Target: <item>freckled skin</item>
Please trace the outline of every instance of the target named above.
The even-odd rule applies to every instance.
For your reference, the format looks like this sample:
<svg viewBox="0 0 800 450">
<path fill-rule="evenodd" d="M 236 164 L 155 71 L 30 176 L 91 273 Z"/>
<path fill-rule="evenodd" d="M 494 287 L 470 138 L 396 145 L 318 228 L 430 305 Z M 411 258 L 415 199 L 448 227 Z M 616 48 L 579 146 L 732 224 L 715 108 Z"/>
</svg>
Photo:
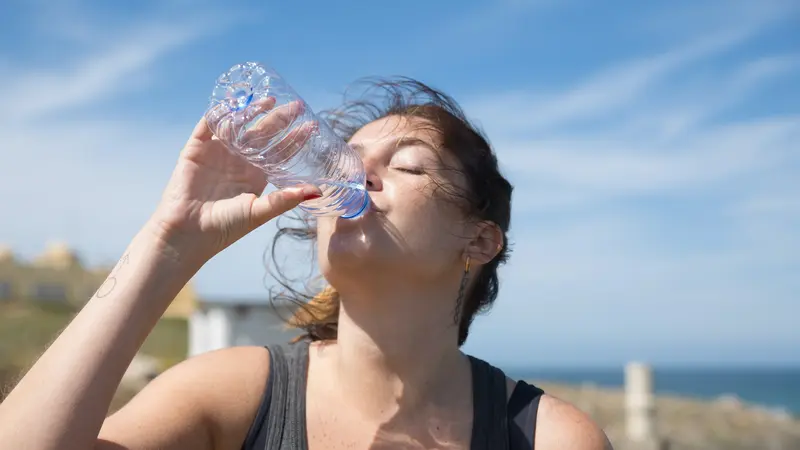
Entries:
<svg viewBox="0 0 800 450">
<path fill-rule="evenodd" d="M 478 270 L 500 252 L 503 236 L 496 225 L 466 220 L 459 207 L 434 192 L 437 186 L 462 189 L 466 182 L 447 168 L 458 168 L 452 155 L 440 148 L 438 137 L 417 120 L 390 116 L 365 125 L 350 140 L 361 151 L 374 210 L 356 220 L 321 218 L 318 222 L 318 254 L 321 273 L 339 294 L 336 340 L 311 345 L 305 401 L 309 449 L 469 449 L 473 410 L 469 362 L 458 346 L 458 322 L 453 315 L 467 260 Z M 319 193 L 313 186 L 289 188 L 260 197 L 266 183 L 262 172 L 224 148 L 201 119 L 184 148 L 157 210 L 136 236 L 106 284 L 51 345 L 0 405 L 0 440 L 6 448 L 218 450 L 240 449 L 257 412 L 271 368 L 269 353 L 263 347 L 245 346 L 213 351 L 182 361 L 151 382 L 123 408 L 106 418 L 113 393 L 142 342 L 180 290 L 210 258 L 265 223 Z M 609 447 L 602 431 L 576 407 L 546 395 L 540 399 L 535 449 L 601 450 Z"/>
<path fill-rule="evenodd" d="M 353 136 L 350 143 L 360 150 L 367 174 L 368 188 L 372 202 L 381 212 L 372 211 L 362 218 L 355 220 L 324 218 L 318 219 L 318 253 L 321 272 L 333 284 L 340 278 L 352 278 L 352 270 L 358 270 L 361 276 L 380 277 L 388 273 L 392 276 L 426 283 L 439 279 L 455 265 L 460 265 L 468 229 L 462 211 L 449 199 L 433 193 L 437 183 L 458 183 L 463 189 L 463 181 L 445 169 L 458 166 L 450 154 L 439 149 L 439 139 L 429 131 L 419 130 L 415 126 L 418 119 L 408 119 L 391 116 L 366 125 Z M 397 144 L 398 137 L 409 142 Z"/>
</svg>

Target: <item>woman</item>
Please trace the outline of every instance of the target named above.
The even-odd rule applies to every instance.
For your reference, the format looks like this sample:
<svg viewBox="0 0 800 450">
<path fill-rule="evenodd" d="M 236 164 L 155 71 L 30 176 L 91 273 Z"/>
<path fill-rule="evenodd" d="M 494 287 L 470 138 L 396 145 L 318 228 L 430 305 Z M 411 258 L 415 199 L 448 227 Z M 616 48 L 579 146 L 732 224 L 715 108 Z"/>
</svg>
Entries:
<svg viewBox="0 0 800 450">
<path fill-rule="evenodd" d="M 308 339 L 286 346 L 228 348 L 188 359 L 160 375 L 122 409 L 106 419 L 110 401 L 129 363 L 172 299 L 206 261 L 260 225 L 321 194 L 314 186 L 296 186 L 260 196 L 266 185 L 262 172 L 229 153 L 201 119 L 185 146 L 159 206 L 134 239 L 102 287 L 33 366 L 0 407 L 0 445 L 4 449 L 337 449 L 342 448 L 553 449 L 598 450 L 610 446 L 602 431 L 578 409 L 523 382 L 514 382 L 493 366 L 460 352 L 475 313 L 490 306 L 498 293 L 497 267 L 507 258 L 511 186 L 499 172 L 491 147 L 450 98 L 411 79 L 379 83 L 380 103 L 353 101 L 329 118 L 331 123 L 363 157 L 372 209 L 359 219 L 320 218 L 305 231 L 287 229 L 281 234 L 315 238 L 320 271 L 329 286 L 292 319 Z M 288 109 L 275 109 L 254 132 L 262 137 L 282 130 Z"/>
</svg>

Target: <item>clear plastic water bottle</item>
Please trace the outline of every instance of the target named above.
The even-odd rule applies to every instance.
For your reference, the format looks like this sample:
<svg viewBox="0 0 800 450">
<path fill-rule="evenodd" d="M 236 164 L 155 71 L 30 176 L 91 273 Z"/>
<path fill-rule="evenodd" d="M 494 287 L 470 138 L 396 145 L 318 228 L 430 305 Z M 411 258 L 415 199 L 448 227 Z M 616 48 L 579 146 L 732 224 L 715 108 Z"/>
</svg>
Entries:
<svg viewBox="0 0 800 450">
<path fill-rule="evenodd" d="M 319 187 L 323 195 L 319 198 L 301 203 L 301 208 L 317 216 L 340 216 L 344 218 L 356 218 L 367 210 L 369 199 L 365 187 L 365 173 L 360 156 L 323 121 L 318 119 L 306 103 L 276 71 L 256 62 L 249 62 L 233 66 L 218 78 L 205 115 L 212 131 L 231 151 L 242 156 L 263 170 L 270 182 L 279 188 L 300 184 L 312 184 Z"/>
</svg>

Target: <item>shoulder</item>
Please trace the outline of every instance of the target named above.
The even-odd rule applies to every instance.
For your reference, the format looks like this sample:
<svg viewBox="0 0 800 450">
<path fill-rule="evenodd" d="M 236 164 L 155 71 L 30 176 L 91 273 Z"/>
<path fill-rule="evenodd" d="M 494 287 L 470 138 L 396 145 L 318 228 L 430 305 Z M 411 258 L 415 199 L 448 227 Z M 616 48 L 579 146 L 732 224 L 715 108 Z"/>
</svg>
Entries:
<svg viewBox="0 0 800 450">
<path fill-rule="evenodd" d="M 170 368 L 153 380 L 126 405 L 119 411 L 107 419 L 102 430 L 117 437 L 139 432 L 143 429 L 157 430 L 179 435 L 181 431 L 205 434 L 215 444 L 213 448 L 229 448 L 231 444 L 240 446 L 243 441 L 260 405 L 269 375 L 270 363 L 269 351 L 265 347 L 244 346 L 221 349 L 192 357 Z M 158 442 L 168 437 L 157 438 Z"/>
<path fill-rule="evenodd" d="M 548 394 L 533 385 L 522 382 L 522 386 L 527 385 L 530 391 L 527 396 L 521 396 L 527 404 L 533 407 L 533 414 L 528 414 L 522 417 L 535 422 L 532 426 L 535 431 L 533 447 L 537 450 L 553 450 L 567 448 L 575 450 L 614 450 L 602 429 L 585 413 L 570 403 Z M 510 410 L 515 402 L 512 394 L 518 385 L 517 381 L 506 377 L 507 391 Z"/>
<path fill-rule="evenodd" d="M 217 407 L 223 407 L 230 402 L 240 403 L 254 394 L 259 394 L 264 390 L 270 367 L 270 353 L 265 347 L 243 346 L 228 348 L 212 351 L 189 358 L 167 370 L 149 384 L 147 389 L 177 388 L 178 386 L 188 394 L 201 394 Z"/>
<path fill-rule="evenodd" d="M 179 389 L 192 398 L 193 403 L 206 406 L 206 412 L 210 419 L 217 419 L 226 423 L 230 417 L 238 418 L 248 415 L 252 420 L 265 388 L 270 369 L 270 353 L 265 347 L 243 346 L 217 350 L 195 356 L 184 361 L 171 368 L 151 382 L 151 388 L 158 390 L 172 390 Z"/>
<path fill-rule="evenodd" d="M 568 448 L 576 450 L 611 450 L 612 446 L 603 430 L 585 413 L 570 403 L 546 394 L 541 396 L 537 418 L 535 445 L 536 450 L 546 450 Z"/>
</svg>

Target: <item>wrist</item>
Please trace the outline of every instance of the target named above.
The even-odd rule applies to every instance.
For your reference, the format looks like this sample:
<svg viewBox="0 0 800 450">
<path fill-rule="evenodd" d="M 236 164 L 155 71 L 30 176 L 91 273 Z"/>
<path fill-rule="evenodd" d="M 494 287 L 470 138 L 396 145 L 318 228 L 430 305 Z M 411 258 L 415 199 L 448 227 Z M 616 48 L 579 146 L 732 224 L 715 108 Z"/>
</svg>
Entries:
<svg viewBox="0 0 800 450">
<path fill-rule="evenodd" d="M 181 273 L 186 273 L 190 279 L 210 258 L 195 241 L 188 236 L 169 229 L 151 218 L 145 225 L 140 233 L 147 241 L 152 250 L 159 255 L 159 259 Z"/>
</svg>

